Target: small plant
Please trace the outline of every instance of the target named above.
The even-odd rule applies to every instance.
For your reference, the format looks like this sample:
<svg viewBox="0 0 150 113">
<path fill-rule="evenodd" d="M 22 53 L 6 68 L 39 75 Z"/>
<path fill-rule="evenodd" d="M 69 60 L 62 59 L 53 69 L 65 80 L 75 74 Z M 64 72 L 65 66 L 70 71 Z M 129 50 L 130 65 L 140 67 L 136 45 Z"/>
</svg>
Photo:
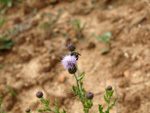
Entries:
<svg viewBox="0 0 150 113">
<path fill-rule="evenodd" d="M 109 110 L 112 109 L 113 106 L 115 106 L 115 104 L 118 99 L 119 98 L 115 98 L 114 102 L 112 102 L 114 103 L 110 105 L 110 101 L 114 91 L 113 91 L 111 86 L 108 86 L 105 90 L 106 94 L 105 92 L 104 99 L 107 104 L 107 110 L 104 112 L 103 112 L 103 108 L 102 105 L 99 105 L 99 111 L 100 113 L 109 113 Z"/>
<path fill-rule="evenodd" d="M 45 105 L 45 108 L 43 109 L 39 109 L 38 112 L 49 111 L 54 112 L 52 113 L 66 113 L 66 111 L 64 110 L 61 112 L 60 112 L 59 107 L 57 101 L 55 101 L 55 109 L 51 109 L 53 108 L 49 107 L 50 101 L 49 100 L 45 100 L 43 97 L 43 93 L 40 91 L 36 93 L 37 98 L 39 98 L 41 102 Z M 28 111 L 28 113 L 29 113 L 29 112 Z"/>
<path fill-rule="evenodd" d="M 82 25 L 81 26 L 80 19 L 76 19 L 78 20 L 72 21 L 71 22 L 74 27 L 74 30 L 76 33 L 78 39 L 82 39 L 83 37 L 83 32 L 87 24 L 86 22 Z"/>
<path fill-rule="evenodd" d="M 94 37 L 98 40 L 104 43 L 108 46 L 108 48 L 101 51 L 101 54 L 105 54 L 109 52 L 111 48 L 111 39 L 112 35 L 111 32 L 107 32 L 104 34 L 100 37 L 99 37 L 94 34 Z"/>
<path fill-rule="evenodd" d="M 13 89 L 9 86 L 7 86 L 8 91 L 14 96 L 18 96 L 17 95 Z"/>
<path fill-rule="evenodd" d="M 0 113 L 7 113 L 1 109 L 0 109 Z M 0 99 L 0 107 L 1 108 L 2 103 L 2 99 Z M 2 97 L 1 93 L 0 95 L 0 98 Z"/>
<path fill-rule="evenodd" d="M 0 50 L 7 50 L 11 49 L 12 45 L 14 45 L 15 42 L 14 42 L 7 36 L 13 32 L 14 31 L 8 31 L 4 36 L 0 35 Z"/>
<path fill-rule="evenodd" d="M 0 35 L 0 50 L 7 50 L 11 49 L 11 48 L 14 43 L 10 38 L 6 37 L 4 37 Z"/>
<path fill-rule="evenodd" d="M 77 61 L 78 59 L 80 54 L 77 52 L 72 52 L 73 51 L 75 51 L 75 46 L 73 44 L 69 44 L 68 47 L 69 51 L 71 51 L 71 52 L 71 54 L 64 57 L 62 61 L 63 66 L 67 69 L 69 73 L 74 75 L 76 82 L 76 86 L 72 86 L 73 93 L 74 92 L 77 96 L 78 98 L 81 102 L 83 106 L 83 109 L 84 113 L 89 113 L 89 111 L 93 105 L 93 100 L 94 94 L 91 92 L 87 92 L 87 94 L 84 88 L 83 89 L 83 84 L 82 79 L 84 78 L 85 74 L 85 72 L 82 72 L 80 75 L 79 70 L 77 65 Z M 110 107 L 110 101 L 111 97 L 113 94 L 112 86 L 111 88 L 110 86 L 106 88 L 106 93 L 104 97 L 104 98 L 108 105 L 107 110 L 104 112 L 102 110 L 102 105 L 99 105 L 99 112 L 101 113 L 109 113 L 109 111 L 115 104 L 117 100 L 117 98 L 115 99 L 113 104 Z M 76 74 L 77 72 L 77 76 Z"/>
<path fill-rule="evenodd" d="M 53 15 L 49 13 L 45 14 L 49 17 L 50 20 L 48 21 L 44 21 L 41 26 L 42 29 L 47 30 L 52 30 L 56 27 L 56 23 L 60 17 L 61 13 L 62 13 L 61 10 L 58 10 L 58 15 L 57 13 L 56 17 L 53 17 Z"/>
</svg>

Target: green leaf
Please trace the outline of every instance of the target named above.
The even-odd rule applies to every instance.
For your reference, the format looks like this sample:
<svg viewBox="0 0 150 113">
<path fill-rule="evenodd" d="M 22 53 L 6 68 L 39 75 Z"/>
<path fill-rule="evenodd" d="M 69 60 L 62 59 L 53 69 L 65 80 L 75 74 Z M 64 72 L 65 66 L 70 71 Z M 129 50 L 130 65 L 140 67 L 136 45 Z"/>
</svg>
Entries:
<svg viewBox="0 0 150 113">
<path fill-rule="evenodd" d="M 81 32 L 84 30 L 87 24 L 87 23 L 86 21 L 83 25 L 82 29 L 81 27 Z"/>
<path fill-rule="evenodd" d="M 89 105 L 83 105 L 83 106 L 85 109 L 90 107 L 87 106 Z"/>
<path fill-rule="evenodd" d="M 103 110 L 103 109 L 102 105 L 99 105 L 99 111 L 100 113 L 104 113 Z"/>
<path fill-rule="evenodd" d="M 109 49 L 105 49 L 101 51 L 101 54 L 107 54 L 109 51 Z"/>
<path fill-rule="evenodd" d="M 40 109 L 39 108 L 38 112 L 42 112 L 44 110 Z"/>
<path fill-rule="evenodd" d="M 63 112 L 61 113 L 66 113 L 66 112 L 63 108 Z"/>
<path fill-rule="evenodd" d="M 9 1 L 7 5 L 9 6 L 7 7 L 12 7 L 12 1 Z"/>
<path fill-rule="evenodd" d="M 104 94 L 104 99 L 108 104 L 109 102 L 109 101 Z"/>
<path fill-rule="evenodd" d="M 3 68 L 4 66 L 4 64 L 0 64 L 0 68 Z"/>
<path fill-rule="evenodd" d="M 50 103 L 50 101 L 49 100 L 45 100 L 45 102 L 44 102 L 47 107 Z"/>
<path fill-rule="evenodd" d="M 79 81 L 82 80 L 85 74 L 85 72 L 82 72 L 80 76 L 80 78 L 79 76 L 77 80 Z"/>
<path fill-rule="evenodd" d="M 106 32 L 106 33 L 99 37 L 94 34 L 94 37 L 98 40 L 107 44 L 108 44 L 109 40 L 110 42 L 111 36 L 111 32 Z"/>
<path fill-rule="evenodd" d="M 0 28 L 1 28 L 6 20 L 6 17 L 2 17 L 4 18 L 0 19 Z"/>
<path fill-rule="evenodd" d="M 105 36 L 110 37 L 111 37 L 111 32 L 107 32 L 106 31 Z"/>
<path fill-rule="evenodd" d="M 16 92 L 14 92 L 14 90 L 9 86 L 7 86 L 8 91 L 14 96 L 17 96 Z"/>
<path fill-rule="evenodd" d="M 59 107 L 57 101 L 55 99 L 55 109 L 57 113 L 59 113 Z"/>
<path fill-rule="evenodd" d="M 7 10 L 7 8 L 4 8 L 4 9 L 0 11 L 1 14 L 4 14 Z"/>
<path fill-rule="evenodd" d="M 114 103 L 108 108 L 111 109 L 114 105 L 115 107 L 116 101 L 117 103 L 118 98 L 115 98 Z"/>
<path fill-rule="evenodd" d="M 72 89 L 75 94 L 76 92 L 75 86 L 72 86 Z"/>
</svg>

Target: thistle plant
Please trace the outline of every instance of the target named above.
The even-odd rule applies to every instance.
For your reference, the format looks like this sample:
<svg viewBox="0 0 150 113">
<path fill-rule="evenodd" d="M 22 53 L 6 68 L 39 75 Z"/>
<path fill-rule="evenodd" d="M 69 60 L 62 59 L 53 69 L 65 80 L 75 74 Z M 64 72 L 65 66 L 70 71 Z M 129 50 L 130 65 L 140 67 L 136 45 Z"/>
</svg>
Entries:
<svg viewBox="0 0 150 113">
<path fill-rule="evenodd" d="M 109 52 L 111 48 L 111 39 L 112 35 L 111 32 L 106 32 L 106 33 L 99 37 L 94 34 L 94 37 L 101 42 L 105 43 L 107 45 L 107 49 L 102 50 L 101 53 L 101 54 L 105 54 Z"/>
<path fill-rule="evenodd" d="M 93 102 L 94 94 L 91 92 L 86 92 L 84 88 L 83 89 L 83 84 L 82 79 L 84 78 L 85 74 L 85 72 L 83 72 L 80 74 L 77 63 L 80 54 L 74 50 L 77 48 L 72 44 L 68 44 L 68 49 L 70 52 L 70 54 L 65 56 L 62 60 L 61 62 L 65 69 L 67 69 L 70 74 L 74 75 L 75 80 L 76 82 L 76 86 L 73 85 L 72 88 L 73 94 L 74 92 L 77 96 L 79 100 L 82 104 L 83 108 L 83 112 L 85 113 L 89 113 L 89 111 L 92 107 L 93 106 Z M 103 111 L 103 109 L 102 105 L 99 104 L 98 107 L 99 113 L 109 113 L 110 109 L 112 109 L 113 106 L 115 106 L 115 104 L 118 98 L 115 98 L 115 99 L 111 105 L 111 98 L 113 95 L 113 91 L 111 86 L 108 86 L 105 90 L 106 94 L 105 92 L 104 99 L 107 104 L 107 108 L 106 111 Z M 50 106 L 50 100 L 48 100 L 44 99 L 43 95 L 44 94 L 40 91 L 36 93 L 36 97 L 40 99 L 41 103 L 42 103 L 46 106 L 45 107 L 44 109 L 39 109 L 38 112 L 50 111 L 54 113 L 62 113 L 66 113 L 66 112 L 63 108 L 63 111 L 61 112 L 60 111 L 57 101 L 55 101 L 55 109 L 52 109 Z M 27 113 L 31 113 L 30 110 L 31 109 L 26 109 L 26 111 Z"/>
<path fill-rule="evenodd" d="M 93 100 L 94 94 L 91 92 L 86 92 L 84 88 L 83 89 L 83 84 L 82 80 L 85 75 L 85 72 L 82 72 L 81 75 L 78 68 L 77 61 L 78 59 L 80 54 L 77 52 L 75 52 L 75 46 L 73 44 L 69 44 L 68 47 L 69 51 L 71 51 L 70 55 L 67 55 L 63 58 L 62 63 L 64 67 L 65 68 L 67 69 L 69 73 L 74 75 L 76 82 L 76 86 L 72 86 L 73 93 L 74 92 L 77 96 L 78 98 L 81 102 L 83 106 L 83 109 L 84 113 L 89 113 L 89 111 L 93 105 Z M 104 98 L 107 103 L 107 110 L 104 112 L 103 112 L 103 108 L 102 105 L 99 105 L 99 111 L 100 113 L 109 113 L 109 111 L 115 104 L 117 100 L 117 98 L 115 98 L 114 102 L 111 106 L 110 104 L 110 100 L 113 94 L 113 91 L 111 86 L 109 86 L 105 89 L 106 93 L 104 96 Z"/>
<path fill-rule="evenodd" d="M 82 39 L 83 37 L 83 32 L 87 24 L 86 21 L 82 26 L 80 20 L 80 19 L 76 20 L 71 22 L 74 27 L 74 31 L 75 31 L 78 39 Z"/>
<path fill-rule="evenodd" d="M 110 101 L 114 91 L 113 91 L 111 86 L 108 86 L 105 90 L 106 94 L 105 92 L 104 99 L 107 104 L 107 110 L 104 112 L 103 112 L 103 108 L 102 105 L 99 105 L 99 111 L 100 113 L 109 113 L 109 110 L 112 109 L 113 106 L 115 106 L 115 104 L 118 99 L 119 98 L 115 98 L 114 102 L 112 102 L 114 103 L 110 105 Z"/>
</svg>

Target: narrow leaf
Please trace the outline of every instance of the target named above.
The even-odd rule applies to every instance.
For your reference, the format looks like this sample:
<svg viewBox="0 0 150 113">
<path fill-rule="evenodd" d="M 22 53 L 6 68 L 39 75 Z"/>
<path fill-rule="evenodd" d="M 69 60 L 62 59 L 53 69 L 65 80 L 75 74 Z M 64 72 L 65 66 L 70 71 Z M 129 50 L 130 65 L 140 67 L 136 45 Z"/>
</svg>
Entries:
<svg viewBox="0 0 150 113">
<path fill-rule="evenodd" d="M 99 105 L 99 111 L 100 113 L 104 113 L 103 110 L 103 109 L 102 105 Z"/>
<path fill-rule="evenodd" d="M 85 74 L 85 72 L 82 72 L 80 77 L 78 77 L 77 81 L 78 79 L 78 81 L 82 80 Z"/>
</svg>

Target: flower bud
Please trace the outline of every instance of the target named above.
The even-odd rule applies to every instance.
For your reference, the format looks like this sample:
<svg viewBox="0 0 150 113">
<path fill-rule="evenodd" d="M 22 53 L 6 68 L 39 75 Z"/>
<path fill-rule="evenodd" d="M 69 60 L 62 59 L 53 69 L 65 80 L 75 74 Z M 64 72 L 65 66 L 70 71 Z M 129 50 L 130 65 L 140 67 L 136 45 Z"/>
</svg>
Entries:
<svg viewBox="0 0 150 113">
<path fill-rule="evenodd" d="M 40 91 L 39 90 L 36 94 L 37 98 L 39 98 L 43 97 L 43 93 Z"/>
<path fill-rule="evenodd" d="M 107 86 L 107 88 L 106 89 L 110 91 L 111 89 L 112 91 L 112 86 Z"/>
<path fill-rule="evenodd" d="M 71 75 L 72 74 L 76 73 L 77 69 L 75 65 L 73 68 L 68 69 L 68 71 Z"/>
<path fill-rule="evenodd" d="M 29 113 L 30 111 L 29 107 L 28 109 L 27 107 L 26 112 Z"/>
<path fill-rule="evenodd" d="M 70 51 L 74 51 L 75 50 L 75 46 L 71 43 L 69 44 L 68 45 L 68 50 Z"/>
<path fill-rule="evenodd" d="M 92 98 L 93 100 L 94 94 L 91 92 L 87 92 L 86 94 L 86 98 L 91 100 Z"/>
</svg>

